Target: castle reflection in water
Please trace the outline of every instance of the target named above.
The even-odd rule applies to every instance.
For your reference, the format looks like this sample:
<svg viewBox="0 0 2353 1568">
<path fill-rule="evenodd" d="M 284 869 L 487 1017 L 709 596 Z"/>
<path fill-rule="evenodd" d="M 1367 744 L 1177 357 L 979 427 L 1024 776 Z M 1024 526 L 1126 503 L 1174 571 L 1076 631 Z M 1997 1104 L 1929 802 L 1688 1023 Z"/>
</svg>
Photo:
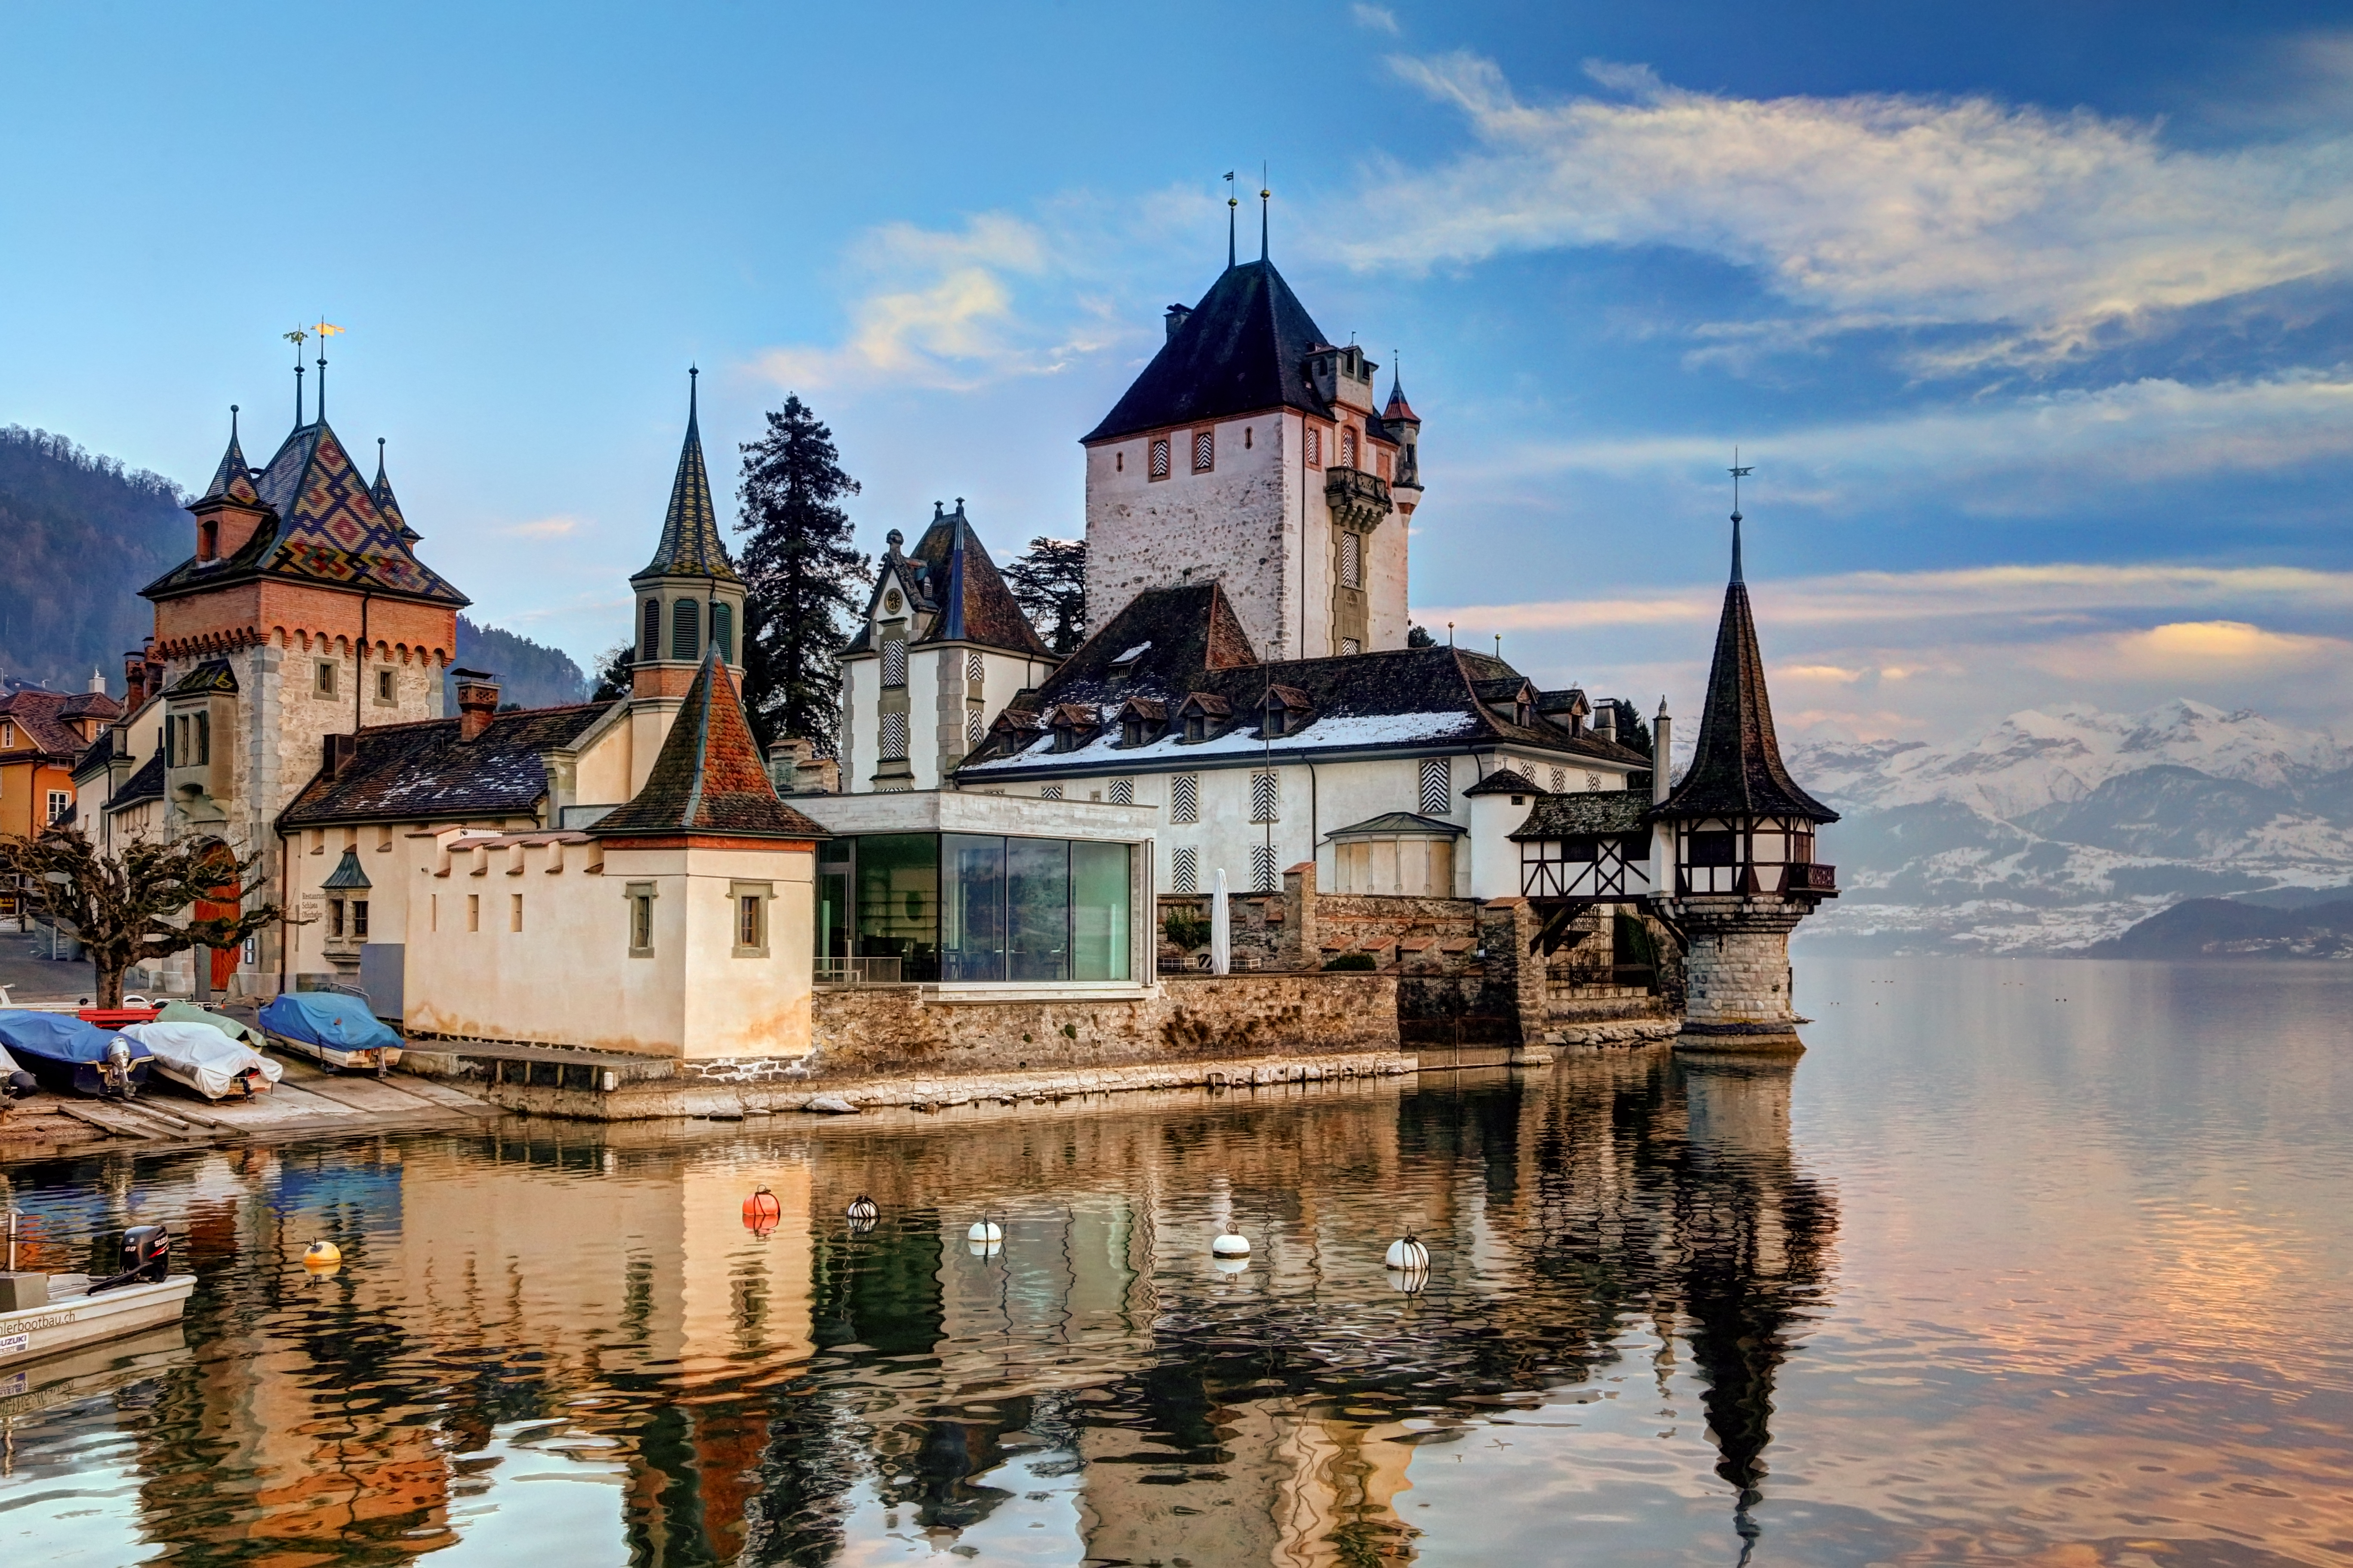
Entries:
<svg viewBox="0 0 2353 1568">
<path fill-rule="evenodd" d="M 1788 1065 L 1682 1064 L 1654 1053 L 1576 1059 L 1554 1071 L 1153 1100 L 1124 1099 L 700 1133 L 534 1124 L 511 1132 L 18 1171 L 16 1200 L 85 1235 L 128 1217 L 168 1217 L 185 1231 L 203 1285 L 182 1351 L 144 1379 L 16 1420 L 13 1488 L 37 1484 L 97 1422 L 127 1445 L 121 1537 L 196 1562 L 395 1562 L 536 1516 L 522 1473 L 592 1483 L 564 1489 L 567 1538 L 599 1543 L 581 1562 L 812 1563 L 886 1537 L 942 1550 L 1018 1526 L 1070 1560 L 1293 1564 L 1412 1561 L 1416 1478 L 1500 1416 L 1551 1405 L 1646 1355 L 1697 1387 L 1723 1521 L 1738 1530 L 1767 1483 L 1774 1376 L 1825 1292 L 1835 1208 L 1790 1158 Z M 1427 1289 L 1402 1292 L 1379 1266 L 1388 1241 L 1410 1226 L 1437 1258 Z M 1228 1217 L 1255 1244 L 1247 1270 L 1219 1272 L 1207 1244 Z M 740 1205 L 761 1184 L 781 1201 L 780 1223 L 755 1235 Z M 320 1236 L 343 1247 L 343 1270 L 314 1279 L 297 1261 Z M 986 1209 L 1005 1226 L 1003 1250 L 977 1257 L 964 1231 Z M 857 1236 L 841 1215 L 861 1191 L 881 1205 L 881 1223 Z"/>
</svg>

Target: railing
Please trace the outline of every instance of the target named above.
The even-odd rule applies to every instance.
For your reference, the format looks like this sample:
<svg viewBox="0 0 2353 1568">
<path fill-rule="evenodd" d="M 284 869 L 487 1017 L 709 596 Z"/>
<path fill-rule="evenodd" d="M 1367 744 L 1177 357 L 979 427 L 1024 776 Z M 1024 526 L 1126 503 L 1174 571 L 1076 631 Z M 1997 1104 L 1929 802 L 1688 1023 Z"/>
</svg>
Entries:
<svg viewBox="0 0 2353 1568">
<path fill-rule="evenodd" d="M 1350 468 L 1335 467 L 1326 470 L 1326 503 L 1360 529 L 1372 527 L 1387 516 L 1392 506 L 1389 484 L 1376 475 Z"/>
<path fill-rule="evenodd" d="M 881 957 L 821 958 L 816 961 L 814 980 L 816 984 L 851 987 L 868 985 L 893 985 L 902 984 L 902 959 L 897 956 Z"/>
<path fill-rule="evenodd" d="M 1818 863 L 1790 865 L 1788 868 L 1786 890 L 1792 893 L 1804 892 L 1835 894 L 1837 890 L 1834 866 Z"/>
</svg>

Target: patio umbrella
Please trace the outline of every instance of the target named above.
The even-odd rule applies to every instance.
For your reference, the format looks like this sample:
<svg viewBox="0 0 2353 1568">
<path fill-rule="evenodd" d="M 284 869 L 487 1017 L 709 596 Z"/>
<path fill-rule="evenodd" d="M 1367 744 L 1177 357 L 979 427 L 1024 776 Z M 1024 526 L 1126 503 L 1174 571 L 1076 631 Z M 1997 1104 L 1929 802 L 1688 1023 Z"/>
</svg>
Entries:
<svg viewBox="0 0 2353 1568">
<path fill-rule="evenodd" d="M 1226 872 L 1220 866 L 1214 872 L 1212 895 L 1210 955 L 1212 973 L 1221 976 L 1230 972 L 1230 933 Z"/>
</svg>

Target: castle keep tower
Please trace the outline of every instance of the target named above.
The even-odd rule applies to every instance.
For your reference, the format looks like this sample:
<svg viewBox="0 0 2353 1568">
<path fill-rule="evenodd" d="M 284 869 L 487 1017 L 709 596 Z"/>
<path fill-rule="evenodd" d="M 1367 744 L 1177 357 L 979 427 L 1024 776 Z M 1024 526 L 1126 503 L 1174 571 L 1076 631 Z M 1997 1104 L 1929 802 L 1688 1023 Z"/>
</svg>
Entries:
<svg viewBox="0 0 2353 1568">
<path fill-rule="evenodd" d="M 1826 897 L 1836 896 L 1834 868 L 1815 861 L 1815 829 L 1839 817 L 1793 783 L 1778 752 L 1749 597 L 1743 579 L 1739 513 L 1735 506 L 1732 564 L 1694 761 L 1680 784 L 1653 812 L 1667 874 L 1658 910 L 1686 940 L 1687 1014 L 1677 1042 L 1679 1049 L 1795 1054 L 1804 1049 L 1795 1032 L 1788 942 L 1790 931 Z"/>
<path fill-rule="evenodd" d="M 1385 408 L 1376 403 L 1375 365 L 1360 347 L 1331 344 L 1266 258 L 1229 266 L 1196 307 L 1170 306 L 1164 346 L 1083 444 L 1087 453 L 1088 624 L 1101 627 L 1141 591 L 1216 579 L 1259 653 L 1275 660 L 1403 648 L 1409 628 L 1407 521 L 1421 497 L 1416 450 L 1420 423 L 1395 385 Z"/>
<path fill-rule="evenodd" d="M 710 647 L 715 648 L 740 689 L 743 677 L 741 639 L 745 587 L 727 552 L 717 519 L 700 436 L 695 370 L 690 370 L 690 418 L 657 551 L 649 564 L 629 579 L 636 599 L 636 658 L 632 668 L 630 793 L 640 790 Z"/>
</svg>

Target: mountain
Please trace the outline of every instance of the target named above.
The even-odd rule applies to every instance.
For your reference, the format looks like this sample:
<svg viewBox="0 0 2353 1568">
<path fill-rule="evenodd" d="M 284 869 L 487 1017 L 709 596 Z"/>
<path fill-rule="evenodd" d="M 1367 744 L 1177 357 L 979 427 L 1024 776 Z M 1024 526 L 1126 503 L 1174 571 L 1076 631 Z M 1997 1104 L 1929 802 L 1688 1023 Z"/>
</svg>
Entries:
<svg viewBox="0 0 2353 1568">
<path fill-rule="evenodd" d="M 1982 731 L 1937 744 L 1915 740 L 1794 744 L 1788 754 L 1795 775 L 1844 816 L 1823 834 L 1821 855 L 1837 865 L 1843 895 L 1800 931 L 1805 942 L 1869 952 L 2014 953 L 2081 951 L 2113 940 L 2169 906 L 2248 893 L 2270 906 L 2353 879 L 2353 752 L 2326 731 L 2300 731 L 2255 715 L 2182 700 L 2143 714 L 2119 715 L 2080 705 L 2016 713 Z"/>
<path fill-rule="evenodd" d="M 458 619 L 455 662 L 452 667 L 478 669 L 500 677 L 501 705 L 533 708 L 579 702 L 587 696 L 589 683 L 575 661 L 562 650 L 493 626 L 480 626 L 461 613 Z M 456 713 L 455 683 L 445 676 L 445 711 Z"/>
<path fill-rule="evenodd" d="M 2295 909 L 2269 908 L 2231 900 L 2201 899 L 2181 903 L 2139 922 L 2120 935 L 2091 945 L 2085 957 L 2179 960 L 2198 959 L 2353 959 L 2353 900 L 2339 900 Z"/>
</svg>

